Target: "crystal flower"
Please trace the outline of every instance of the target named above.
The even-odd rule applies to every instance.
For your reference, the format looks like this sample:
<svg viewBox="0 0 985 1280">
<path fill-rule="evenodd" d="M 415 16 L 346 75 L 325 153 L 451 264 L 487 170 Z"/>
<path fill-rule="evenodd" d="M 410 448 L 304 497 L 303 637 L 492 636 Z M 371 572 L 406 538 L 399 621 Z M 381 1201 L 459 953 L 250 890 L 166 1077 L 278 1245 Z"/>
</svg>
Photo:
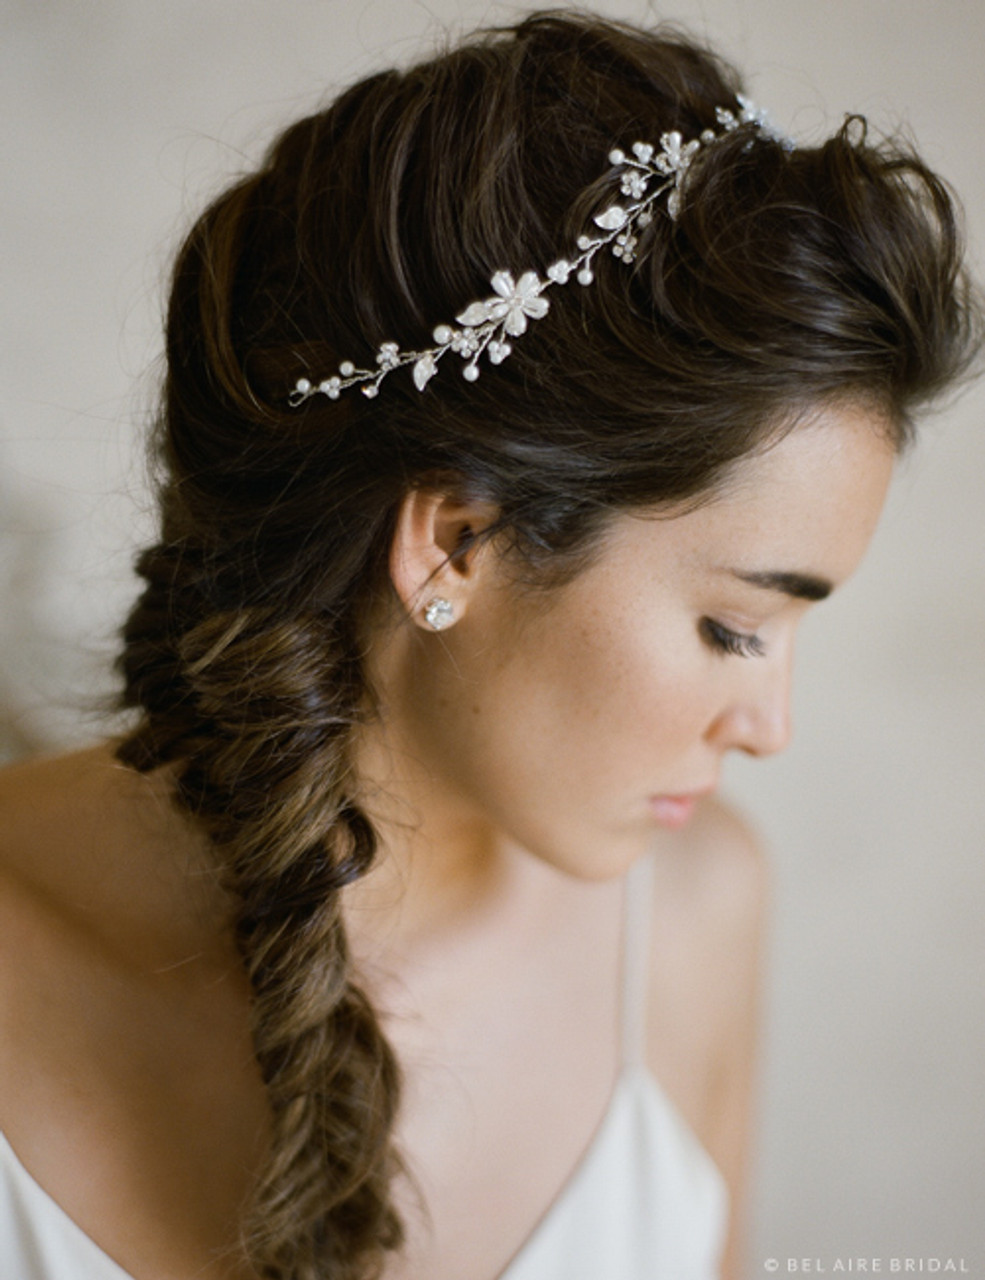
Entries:
<svg viewBox="0 0 985 1280">
<path fill-rule="evenodd" d="M 515 286 L 511 274 L 499 271 L 493 278 L 492 285 L 503 299 L 506 307 L 503 327 L 510 336 L 521 336 L 526 330 L 528 317 L 535 319 L 543 318 L 549 309 L 549 301 L 541 295 L 542 283 L 533 271 L 523 273 Z"/>
<path fill-rule="evenodd" d="M 487 349 L 490 362 L 497 365 L 503 362 L 512 351 L 512 347 L 509 343 L 496 341 L 490 341 Z"/>
<path fill-rule="evenodd" d="M 672 131 L 661 136 L 661 153 L 654 162 L 657 168 L 663 173 L 680 175 L 687 170 L 693 156 L 701 144 L 697 139 L 684 143 L 680 131 Z"/>
<path fill-rule="evenodd" d="M 626 231 L 617 237 L 612 249 L 614 256 L 629 264 L 635 260 L 635 252 L 638 242 L 637 237 L 630 231 Z"/>
<path fill-rule="evenodd" d="M 571 263 L 564 259 L 561 259 L 550 265 L 547 269 L 547 274 L 550 280 L 557 284 L 567 284 L 572 268 Z"/>
<path fill-rule="evenodd" d="M 621 182 L 621 193 L 638 201 L 643 197 L 647 189 L 648 181 L 646 176 L 639 171 L 634 169 L 623 175 Z"/>
<path fill-rule="evenodd" d="M 453 330 L 448 340 L 452 350 L 465 357 L 472 356 L 479 350 L 480 340 L 477 334 L 471 329 Z"/>
<path fill-rule="evenodd" d="M 491 321 L 502 324 L 505 332 L 511 336 L 520 336 L 527 330 L 527 318 L 539 319 L 546 315 L 549 308 L 548 300 L 540 296 L 544 285 L 533 271 L 525 272 L 516 283 L 510 272 L 500 270 L 492 278 L 491 283 L 498 296 L 473 304 L 457 317 L 460 324 L 474 328 Z"/>
</svg>

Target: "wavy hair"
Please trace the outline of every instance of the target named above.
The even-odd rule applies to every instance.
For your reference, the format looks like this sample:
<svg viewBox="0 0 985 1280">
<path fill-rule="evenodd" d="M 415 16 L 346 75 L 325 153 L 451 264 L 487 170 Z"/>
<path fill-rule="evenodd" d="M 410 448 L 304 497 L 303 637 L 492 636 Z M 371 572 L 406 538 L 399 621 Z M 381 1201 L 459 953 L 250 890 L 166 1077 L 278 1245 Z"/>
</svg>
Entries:
<svg viewBox="0 0 985 1280">
<path fill-rule="evenodd" d="M 593 286 L 553 289 L 549 316 L 530 328 L 505 363 L 467 384 L 449 365 L 419 394 L 406 370 L 391 375 L 372 402 L 355 392 L 288 407 L 295 379 L 331 373 L 343 358 L 371 365 L 381 341 L 428 347 L 432 328 L 487 291 L 494 270 L 543 269 L 571 246 L 618 180 L 606 158 L 612 146 L 715 127 L 715 107 L 736 107 L 739 77 L 715 56 L 672 30 L 649 31 L 578 13 L 548 12 L 479 36 L 423 64 L 372 76 L 282 134 L 259 167 L 220 195 L 193 226 L 177 258 L 167 319 L 167 374 L 156 443 L 162 466 L 160 538 L 138 560 L 145 587 L 124 629 L 124 703 L 141 714 L 118 754 L 137 770 L 173 768 L 176 803 L 206 831 L 236 910 L 235 934 L 251 986 L 254 1046 L 273 1118 L 270 1150 L 244 1223 L 245 1249 L 259 1275 L 274 1280 L 362 1280 L 377 1275 L 403 1236 L 391 1194 L 399 1069 L 348 956 L 339 892 L 371 866 L 378 839 L 362 808 L 352 762 L 354 733 L 375 707 L 364 669 L 368 617 L 392 595 L 385 564 L 396 511 L 406 492 L 441 478 L 495 502 L 509 554 L 541 580 L 575 570 L 613 511 L 700 496 L 799 412 L 832 397 L 857 397 L 886 411 L 898 444 L 907 440 L 913 410 L 963 372 L 978 344 L 978 311 L 963 272 L 954 204 L 942 182 L 905 146 L 873 140 L 856 117 L 819 146 L 788 151 L 765 135 L 739 131 L 710 147 L 694 170 L 679 220 L 657 212 L 631 268 L 600 254 Z"/>
</svg>

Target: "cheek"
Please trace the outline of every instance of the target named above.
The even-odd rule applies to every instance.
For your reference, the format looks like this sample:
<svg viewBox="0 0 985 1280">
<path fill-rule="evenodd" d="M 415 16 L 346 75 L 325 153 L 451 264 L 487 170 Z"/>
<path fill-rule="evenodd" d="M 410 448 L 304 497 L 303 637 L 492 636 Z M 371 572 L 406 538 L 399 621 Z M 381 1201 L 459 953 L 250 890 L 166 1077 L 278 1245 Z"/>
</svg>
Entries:
<svg viewBox="0 0 985 1280">
<path fill-rule="evenodd" d="M 607 754 L 598 760 L 600 770 L 611 775 L 624 769 L 629 783 L 643 778 L 656 787 L 664 770 L 692 747 L 704 727 L 708 694 L 706 665 L 688 621 L 674 616 L 670 610 L 635 611 L 627 624 L 607 634 L 601 633 L 584 650 L 587 700 L 592 721 L 581 725 L 586 742 L 591 742 L 593 727 L 598 729 L 600 742 L 607 744 Z M 618 785 L 619 777 L 611 777 L 612 785 Z"/>
<path fill-rule="evenodd" d="M 694 767 L 695 753 L 701 751 L 717 669 L 698 639 L 693 617 L 668 592 L 658 596 L 648 583 L 648 593 L 593 590 L 518 627 L 514 622 L 497 629 L 498 617 L 469 614 L 453 630 L 421 646 L 410 679 L 414 712 L 409 746 L 431 776 L 432 798 L 450 801 L 459 819 L 496 833 L 560 869 L 583 879 L 618 876 L 647 848 L 655 831 L 648 796 L 684 790 L 708 770 Z"/>
<path fill-rule="evenodd" d="M 583 814 L 586 804 L 599 811 L 622 806 L 626 797 L 659 789 L 669 767 L 699 739 L 705 717 L 703 679 L 707 672 L 694 638 L 668 610 L 586 608 L 556 612 L 526 630 L 518 643 L 458 652 L 458 681 L 440 699 L 446 729 L 443 753 L 445 764 L 471 792 L 481 791 L 498 808 L 511 804 L 565 805 Z"/>
</svg>

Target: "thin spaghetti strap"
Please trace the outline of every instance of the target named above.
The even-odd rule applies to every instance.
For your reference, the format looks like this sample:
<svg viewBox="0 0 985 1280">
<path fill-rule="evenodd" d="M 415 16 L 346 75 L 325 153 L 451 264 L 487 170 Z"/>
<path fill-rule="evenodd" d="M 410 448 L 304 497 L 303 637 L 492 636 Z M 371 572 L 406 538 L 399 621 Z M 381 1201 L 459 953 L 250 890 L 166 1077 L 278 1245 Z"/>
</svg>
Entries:
<svg viewBox="0 0 985 1280">
<path fill-rule="evenodd" d="M 645 1063 L 646 1047 L 646 1017 L 649 964 L 650 923 L 652 914 L 655 865 L 653 854 L 645 854 L 629 869 L 624 882 L 621 1024 L 621 1054 L 623 1068 Z"/>
</svg>

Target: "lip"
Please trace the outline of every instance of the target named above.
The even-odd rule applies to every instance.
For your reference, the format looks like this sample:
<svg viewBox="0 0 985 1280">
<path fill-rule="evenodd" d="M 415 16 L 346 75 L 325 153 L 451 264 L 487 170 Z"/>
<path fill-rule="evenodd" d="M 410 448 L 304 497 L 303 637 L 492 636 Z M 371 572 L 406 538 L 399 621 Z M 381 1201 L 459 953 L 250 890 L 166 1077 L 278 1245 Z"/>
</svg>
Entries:
<svg viewBox="0 0 985 1280">
<path fill-rule="evenodd" d="M 674 795 L 657 795 L 648 798 L 648 804 L 652 815 L 660 825 L 673 829 L 678 829 L 686 825 L 691 818 L 700 800 L 712 792 L 715 788 L 707 787 L 698 791 Z"/>
</svg>

